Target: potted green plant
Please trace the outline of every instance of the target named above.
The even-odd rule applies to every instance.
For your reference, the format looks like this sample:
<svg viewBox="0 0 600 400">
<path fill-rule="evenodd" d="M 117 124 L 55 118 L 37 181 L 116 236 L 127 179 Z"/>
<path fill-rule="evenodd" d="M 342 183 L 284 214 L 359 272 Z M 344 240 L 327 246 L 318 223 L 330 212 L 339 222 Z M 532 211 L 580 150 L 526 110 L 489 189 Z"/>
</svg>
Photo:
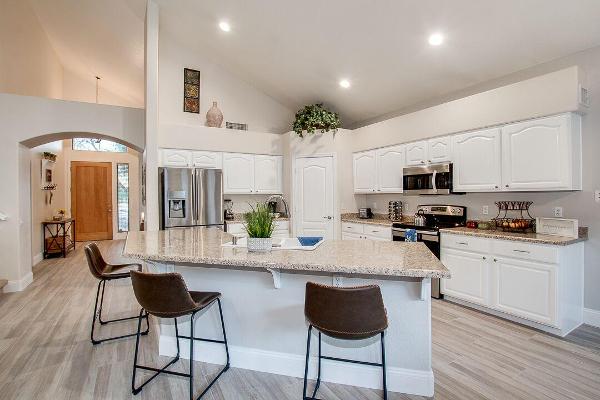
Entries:
<svg viewBox="0 0 600 400">
<path fill-rule="evenodd" d="M 272 240 L 271 236 L 274 229 L 274 220 L 269 208 L 266 204 L 257 203 L 256 207 L 252 207 L 252 211 L 248 212 L 244 214 L 244 227 L 248 235 L 247 244 L 248 251 L 254 252 L 269 251 L 272 249 Z"/>
<path fill-rule="evenodd" d="M 342 125 L 338 114 L 330 111 L 324 108 L 322 103 L 318 103 L 311 105 L 306 105 L 303 109 L 298 111 L 295 116 L 295 120 L 293 124 L 293 130 L 301 137 L 303 137 L 305 131 L 309 134 L 313 134 L 318 130 L 323 133 L 329 131 L 335 131 Z"/>
</svg>

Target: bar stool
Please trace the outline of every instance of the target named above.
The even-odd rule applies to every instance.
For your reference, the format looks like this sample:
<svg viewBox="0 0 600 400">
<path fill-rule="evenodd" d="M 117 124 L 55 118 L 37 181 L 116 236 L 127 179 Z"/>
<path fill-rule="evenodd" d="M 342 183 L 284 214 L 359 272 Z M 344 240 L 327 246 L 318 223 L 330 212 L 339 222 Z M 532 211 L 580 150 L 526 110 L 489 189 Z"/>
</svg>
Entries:
<svg viewBox="0 0 600 400">
<path fill-rule="evenodd" d="M 194 340 L 224 344 L 226 355 L 226 365 L 196 399 L 202 398 L 209 390 L 222 374 L 229 369 L 230 361 L 226 334 L 220 298 L 221 294 L 217 292 L 207 292 L 189 291 L 181 275 L 176 273 L 152 274 L 135 271 L 131 271 L 131 275 L 134 293 L 139 303 L 143 308 L 139 315 L 137 336 L 135 349 L 132 382 L 132 394 L 137 395 L 143 387 L 161 373 L 170 374 L 189 378 L 189 396 L 190 400 L 194 398 L 193 380 Z M 143 317 L 143 310 L 152 315 L 162 318 L 173 318 L 174 322 L 177 345 L 177 355 L 161 369 L 138 364 L 138 355 L 141 325 Z M 218 304 L 223 340 L 218 340 L 194 337 L 194 319 L 197 313 L 216 303 Z M 189 374 L 166 370 L 180 359 L 180 338 L 189 339 L 190 346 Z M 180 335 L 176 318 L 190 315 L 190 336 Z M 156 372 L 138 387 L 135 386 L 136 373 L 137 369 Z"/>
<path fill-rule="evenodd" d="M 305 315 L 309 323 L 308 332 L 303 394 L 303 400 L 312 399 L 317 400 L 316 395 L 320 385 L 322 359 L 382 367 L 383 373 L 383 397 L 387 400 L 387 393 L 384 336 L 384 332 L 388 325 L 387 316 L 379 286 L 375 285 L 344 288 L 328 286 L 308 282 L 306 286 L 305 305 Z M 321 352 L 321 334 L 337 339 L 354 340 L 365 339 L 380 335 L 381 341 L 381 363 L 376 363 L 324 356 Z M 317 382 L 311 397 L 307 397 L 307 386 L 308 366 L 310 353 L 311 333 L 314 326 L 318 332 L 319 346 Z"/>
<path fill-rule="evenodd" d="M 99 280 L 96 296 L 90 337 L 93 345 L 112 340 L 136 336 L 136 333 L 134 333 L 97 340 L 94 337 L 95 324 L 97 318 L 101 325 L 135 319 L 137 319 L 138 315 L 134 316 L 103 321 L 102 317 L 102 311 L 105 288 L 107 281 L 130 278 L 129 269 L 133 267 L 141 271 L 143 265 L 134 263 L 120 264 L 110 264 L 105 261 L 96 243 L 89 243 L 84 249 L 89 269 L 93 276 Z M 146 330 L 141 334 L 147 335 L 149 331 L 148 315 L 146 313 Z M 100 296 L 100 305 L 98 311 L 98 300 Z M 102 288 L 101 297 L 100 290 Z"/>
</svg>

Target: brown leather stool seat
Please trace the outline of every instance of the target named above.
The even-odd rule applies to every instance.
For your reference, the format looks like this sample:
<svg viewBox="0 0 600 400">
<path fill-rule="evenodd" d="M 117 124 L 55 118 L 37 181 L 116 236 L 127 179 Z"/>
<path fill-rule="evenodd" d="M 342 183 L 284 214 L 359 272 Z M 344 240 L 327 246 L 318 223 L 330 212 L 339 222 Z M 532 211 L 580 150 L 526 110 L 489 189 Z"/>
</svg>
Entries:
<svg viewBox="0 0 600 400">
<path fill-rule="evenodd" d="M 189 291 L 182 276 L 177 273 L 154 274 L 135 271 L 131 271 L 131 277 L 135 296 L 139 303 L 146 312 L 160 318 L 173 318 L 177 343 L 177 355 L 161 369 L 137 364 L 138 356 L 141 324 L 143 316 L 141 311 L 139 317 L 132 380 L 132 391 L 134 395 L 139 393 L 143 387 L 161 373 L 171 374 L 189 378 L 189 392 L 190 400 L 194 398 L 193 379 L 194 341 L 203 341 L 224 344 L 226 355 L 226 365 L 196 399 L 202 398 L 222 374 L 229 369 L 230 361 L 226 334 L 220 298 L 221 294 L 217 292 L 209 292 Z M 199 338 L 194 336 L 194 316 L 200 311 L 209 307 L 217 302 L 221 323 L 223 340 Z M 190 353 L 189 374 L 166 370 L 180 359 L 180 346 L 179 342 L 181 338 L 190 340 Z M 179 335 L 177 318 L 186 316 L 190 314 L 190 336 Z M 137 388 L 135 384 L 137 369 L 156 372 Z"/>
<path fill-rule="evenodd" d="M 102 320 L 102 311 L 106 282 L 113 280 L 125 279 L 130 277 L 130 269 L 142 270 L 142 265 L 136 263 L 114 264 L 110 264 L 105 261 L 96 243 L 89 243 L 84 249 L 89 269 L 92 275 L 99 280 L 98 285 L 95 302 L 94 312 L 91 329 L 91 343 L 95 345 L 106 341 L 136 336 L 136 333 L 102 339 L 98 340 L 94 338 L 95 323 L 97 318 L 101 325 L 135 319 L 139 319 L 137 316 L 108 320 Z M 146 313 L 146 330 L 140 334 L 146 335 L 149 331 L 148 315 Z M 100 297 L 100 303 L 98 308 L 98 301 Z"/>
<path fill-rule="evenodd" d="M 388 325 L 388 320 L 380 288 L 376 285 L 343 288 L 323 285 L 310 282 L 306 283 L 305 307 L 305 316 L 309 324 L 304 381 L 303 399 L 315 399 L 320 384 L 321 366 L 321 359 L 340 361 L 376 366 L 381 366 L 383 370 L 383 381 L 384 399 L 387 399 L 384 335 Z M 358 340 L 370 338 L 379 335 L 381 339 L 381 363 L 375 363 L 324 356 L 321 353 L 321 333 L 337 339 Z M 307 386 L 308 364 L 310 353 L 311 333 L 313 327 L 317 329 L 319 345 L 318 372 L 317 382 L 311 397 L 307 397 Z"/>
</svg>

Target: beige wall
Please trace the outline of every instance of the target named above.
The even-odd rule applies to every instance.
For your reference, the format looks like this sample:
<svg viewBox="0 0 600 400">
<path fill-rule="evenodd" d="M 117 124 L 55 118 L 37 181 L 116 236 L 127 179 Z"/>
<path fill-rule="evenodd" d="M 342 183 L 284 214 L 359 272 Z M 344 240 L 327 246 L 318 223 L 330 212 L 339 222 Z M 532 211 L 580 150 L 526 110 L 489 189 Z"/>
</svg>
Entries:
<svg viewBox="0 0 600 400">
<path fill-rule="evenodd" d="M 159 119 L 161 124 L 179 124 L 195 126 L 204 126 L 206 113 L 211 106 L 213 101 L 217 101 L 219 107 L 224 115 L 223 128 L 226 121 L 248 123 L 248 130 L 279 133 L 289 130 L 293 119 L 294 112 L 228 71 L 222 66 L 207 59 L 200 53 L 180 44 L 166 33 L 161 30 L 159 40 L 159 75 L 158 79 L 159 93 Z M 183 68 L 197 69 L 201 72 L 200 99 L 200 113 L 196 114 L 183 112 Z"/>
<path fill-rule="evenodd" d="M 47 37 L 28 2 L 23 0 L 0 0 L 0 92 L 55 98 L 62 98 L 62 66 Z"/>
<path fill-rule="evenodd" d="M 71 70 L 65 68 L 63 72 L 63 99 L 92 103 L 96 103 L 96 77 L 91 73 L 87 76 L 82 76 Z M 101 79 L 99 82 L 98 99 L 98 104 L 108 104 L 127 107 L 143 108 L 144 104 L 136 99 L 131 99 L 125 98 L 109 90 L 105 89 Z"/>
</svg>

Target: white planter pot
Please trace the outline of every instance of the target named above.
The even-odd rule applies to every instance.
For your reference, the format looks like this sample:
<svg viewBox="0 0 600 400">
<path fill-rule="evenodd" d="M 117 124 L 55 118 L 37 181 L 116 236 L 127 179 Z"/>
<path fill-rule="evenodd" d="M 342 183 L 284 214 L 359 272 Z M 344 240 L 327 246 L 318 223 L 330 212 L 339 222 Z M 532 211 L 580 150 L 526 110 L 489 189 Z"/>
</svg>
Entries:
<svg viewBox="0 0 600 400">
<path fill-rule="evenodd" d="M 266 252 L 271 251 L 272 247 L 272 238 L 247 238 L 247 247 L 248 251 L 253 252 Z"/>
</svg>

